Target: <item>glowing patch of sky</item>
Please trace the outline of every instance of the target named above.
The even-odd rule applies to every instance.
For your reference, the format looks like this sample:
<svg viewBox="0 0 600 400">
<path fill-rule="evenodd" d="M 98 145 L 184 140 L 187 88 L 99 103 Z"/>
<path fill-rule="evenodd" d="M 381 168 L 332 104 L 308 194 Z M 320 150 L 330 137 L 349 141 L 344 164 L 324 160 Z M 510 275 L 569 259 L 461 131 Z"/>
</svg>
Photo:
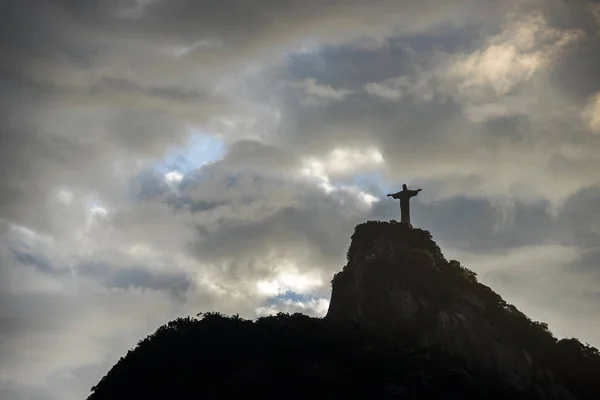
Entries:
<svg viewBox="0 0 600 400">
<path fill-rule="evenodd" d="M 320 317 L 324 317 L 326 314 L 329 307 L 329 300 L 326 298 L 318 298 L 315 297 L 302 300 L 296 300 L 289 298 L 280 298 L 268 303 L 261 307 L 258 307 L 255 311 L 258 316 L 274 315 L 280 312 L 292 313 L 299 312 L 306 315 L 310 315 Z"/>
<path fill-rule="evenodd" d="M 183 179 L 183 175 L 181 172 L 177 171 L 172 171 L 165 174 L 165 180 L 166 178 L 167 182 L 172 183 L 174 184 L 179 182 Z"/>
<path fill-rule="evenodd" d="M 285 291 L 287 292 L 274 296 L 270 297 L 265 301 L 264 306 L 268 306 L 267 307 L 276 305 L 281 302 L 286 300 L 290 300 L 294 302 L 308 302 L 312 300 L 316 300 L 320 298 L 320 297 L 307 293 L 299 293 L 292 291 Z"/>
<path fill-rule="evenodd" d="M 402 183 L 406 183 L 410 185 L 410 180 L 402 181 L 389 181 L 384 178 L 381 167 L 365 172 L 357 173 L 347 177 L 339 178 L 332 178 L 330 181 L 330 185 L 334 187 L 355 187 L 359 189 L 364 193 L 375 197 L 384 196 L 389 193 L 394 193 L 402 189 Z"/>
<path fill-rule="evenodd" d="M 339 148 L 335 149 L 322 159 L 318 159 L 314 157 L 309 157 L 304 160 L 304 164 L 300 171 L 301 176 L 314 180 L 326 193 L 330 193 L 336 190 L 349 190 L 357 195 L 368 204 L 372 204 L 377 198 L 370 193 L 371 191 L 378 192 L 382 190 L 376 184 L 369 182 L 367 178 L 369 173 L 375 173 L 379 171 L 386 162 L 381 154 L 374 146 L 362 149 L 357 149 Z M 355 179 L 360 175 L 364 179 Z"/>
<path fill-rule="evenodd" d="M 64 189 L 62 189 L 58 191 L 56 196 L 63 204 L 67 205 L 71 204 L 74 198 L 73 193 L 68 190 Z"/>
<path fill-rule="evenodd" d="M 158 170 L 167 174 L 172 173 L 169 177 L 176 179 L 179 175 L 176 173 L 184 174 L 200 167 L 205 164 L 216 161 L 222 158 L 226 151 L 226 146 L 224 142 L 214 135 L 203 133 L 195 130 L 190 136 L 186 144 L 169 152 L 164 159 L 159 162 L 156 166 Z"/>
<path fill-rule="evenodd" d="M 354 175 L 344 182 L 346 184 L 350 183 L 366 191 L 372 191 L 375 189 L 384 194 L 391 193 L 399 190 L 394 182 L 390 182 L 384 179 L 381 169 L 377 169 L 368 172 L 360 173 Z M 342 183 L 336 180 L 336 184 Z"/>
<path fill-rule="evenodd" d="M 106 205 L 96 198 L 89 197 L 85 202 L 87 206 L 88 213 L 95 216 L 106 217 L 108 213 L 108 210 Z"/>
<path fill-rule="evenodd" d="M 259 293 L 270 297 L 282 295 L 288 292 L 303 293 L 309 293 L 314 289 L 322 285 L 321 277 L 310 275 L 302 274 L 296 271 L 295 268 L 287 268 L 289 269 L 279 273 L 274 279 L 257 281 L 256 286 Z"/>
</svg>

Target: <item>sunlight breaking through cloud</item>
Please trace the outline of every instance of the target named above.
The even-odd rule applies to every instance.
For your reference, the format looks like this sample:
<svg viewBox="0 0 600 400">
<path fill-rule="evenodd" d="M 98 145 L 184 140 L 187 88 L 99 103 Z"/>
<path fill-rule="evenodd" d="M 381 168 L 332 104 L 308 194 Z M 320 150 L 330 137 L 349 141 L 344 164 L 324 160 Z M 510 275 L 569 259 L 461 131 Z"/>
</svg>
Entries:
<svg viewBox="0 0 600 400">
<path fill-rule="evenodd" d="M 287 271 L 278 274 L 275 278 L 271 279 L 258 281 L 256 285 L 259 292 L 264 295 L 271 296 L 279 295 L 291 291 L 298 293 L 306 293 L 322 285 L 321 279 L 317 277 L 298 273 L 299 272 L 287 272 Z"/>
<path fill-rule="evenodd" d="M 259 294 L 266 296 L 274 296 L 281 295 L 287 292 L 301 293 L 308 293 L 321 286 L 323 282 L 320 276 L 314 273 L 301 273 L 290 260 L 285 260 L 278 264 L 281 265 L 275 269 L 280 271 L 272 278 L 260 280 L 255 283 Z"/>
<path fill-rule="evenodd" d="M 178 183 L 182 180 L 184 176 L 181 172 L 177 171 L 172 171 L 165 174 L 165 178 L 167 182 L 173 184 Z"/>
<path fill-rule="evenodd" d="M 67 205 L 71 204 L 74 198 L 73 193 L 68 190 L 62 189 L 58 191 L 57 196 L 57 197 L 63 204 Z"/>
<path fill-rule="evenodd" d="M 332 182 L 332 177 L 350 177 L 359 173 L 363 173 L 375 170 L 384 163 L 384 159 L 381 153 L 373 147 L 369 147 L 362 151 L 351 149 L 339 148 L 332 151 L 324 158 L 309 157 L 304 160 L 302 168 L 300 170 L 300 175 L 313 181 L 327 194 L 331 194 L 337 192 L 343 192 L 351 194 L 358 202 L 358 204 L 369 207 L 380 199 L 355 185 L 341 184 L 336 184 Z"/>
<path fill-rule="evenodd" d="M 326 315 L 330 302 L 328 299 L 320 298 L 318 299 L 311 299 L 304 301 L 298 300 L 286 299 L 268 306 L 259 307 L 255 310 L 256 316 L 261 316 L 274 315 L 280 312 L 289 313 L 294 313 L 299 312 L 311 316 L 318 317 L 322 317 Z"/>
</svg>

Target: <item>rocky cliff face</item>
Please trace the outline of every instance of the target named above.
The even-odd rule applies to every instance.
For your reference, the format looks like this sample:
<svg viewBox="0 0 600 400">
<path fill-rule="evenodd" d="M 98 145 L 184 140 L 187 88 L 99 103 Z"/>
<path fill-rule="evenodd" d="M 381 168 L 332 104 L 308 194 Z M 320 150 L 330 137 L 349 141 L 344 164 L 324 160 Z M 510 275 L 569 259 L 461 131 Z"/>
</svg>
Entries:
<svg viewBox="0 0 600 400">
<path fill-rule="evenodd" d="M 446 260 L 429 232 L 393 222 L 367 222 L 356 227 L 347 255 L 348 263 L 333 279 L 331 302 L 326 319 L 344 319 L 398 330 L 399 334 L 412 335 L 421 345 L 438 348 L 453 355 L 462 357 L 468 365 L 493 370 L 517 389 L 534 389 L 545 399 L 570 399 L 574 397 L 545 366 L 543 348 L 554 339 L 544 324 L 532 321 L 486 286 L 479 283 L 474 273 L 461 266 L 459 262 Z"/>
</svg>

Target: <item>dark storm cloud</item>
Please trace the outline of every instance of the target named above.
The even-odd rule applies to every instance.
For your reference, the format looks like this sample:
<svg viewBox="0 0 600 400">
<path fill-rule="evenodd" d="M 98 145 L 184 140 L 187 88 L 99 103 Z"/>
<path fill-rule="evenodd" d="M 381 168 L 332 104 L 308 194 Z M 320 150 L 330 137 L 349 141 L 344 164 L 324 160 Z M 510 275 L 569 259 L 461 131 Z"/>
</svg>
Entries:
<svg viewBox="0 0 600 400">
<path fill-rule="evenodd" d="M 291 36 L 298 36 L 301 30 L 310 27 L 317 28 L 320 34 L 327 33 L 339 35 L 337 31 L 352 28 L 363 28 L 371 23 L 386 21 L 386 13 L 392 13 L 414 29 L 421 29 L 431 23 L 454 18 L 461 20 L 474 15 L 480 16 L 486 7 L 479 7 L 467 1 L 452 8 L 444 8 L 431 12 L 427 1 L 418 5 L 405 4 L 400 8 L 383 1 L 378 1 L 368 4 L 339 0 L 326 2 L 319 0 L 299 1 L 295 0 L 285 1 L 264 0 L 250 3 L 240 0 L 215 1 L 211 0 L 197 1 L 184 0 L 164 1 L 149 1 L 139 9 L 138 18 L 122 18 L 134 3 L 125 1 L 114 1 L 99 3 L 95 1 L 65 1 L 58 2 L 66 12 L 93 26 L 110 24 L 117 29 L 129 29 L 156 35 L 157 31 L 166 36 L 178 36 L 194 40 L 199 37 L 216 38 L 235 45 L 247 45 L 260 39 L 266 39 L 271 46 L 274 40 L 285 40 Z M 443 18 L 439 18 L 443 11 L 448 12 Z M 275 33 L 282 35 L 278 38 Z"/>
<path fill-rule="evenodd" d="M 378 104 L 368 101 L 368 96 L 364 94 L 350 97 L 346 101 L 318 107 L 302 107 L 294 98 L 290 99 L 289 114 L 284 114 L 286 121 L 282 134 L 289 133 L 288 139 L 290 143 L 309 147 L 310 151 L 317 152 L 321 149 L 326 151 L 341 143 L 358 147 L 374 144 L 385 151 L 384 158 L 392 160 L 399 159 L 404 155 L 410 153 L 414 147 L 429 142 L 437 147 L 444 144 L 431 139 L 446 140 L 445 128 L 450 119 L 462 119 L 459 107 L 451 101 L 447 102 L 434 102 L 426 108 L 420 107 L 411 98 L 395 103 Z M 433 113 L 437 118 L 430 118 Z M 398 146 L 399 139 L 403 140 Z M 297 111 L 292 113 L 293 108 Z"/>
<path fill-rule="evenodd" d="M 305 54 L 301 53 L 289 55 L 278 71 L 284 79 L 294 80 L 310 78 L 314 78 L 319 82 L 325 82 L 336 87 L 359 89 L 366 84 L 413 73 L 415 66 L 419 63 L 435 63 L 435 54 L 444 53 L 471 52 L 478 49 L 481 45 L 482 39 L 478 32 L 482 29 L 477 22 L 473 25 L 459 26 L 444 25 L 428 30 L 426 34 L 414 33 L 384 39 L 381 43 L 375 43 L 371 46 L 361 45 L 360 41 L 342 45 L 332 46 L 326 45 L 319 49 L 317 53 Z"/>
<path fill-rule="evenodd" d="M 597 8 L 597 1 L 576 0 L 574 1 L 559 1 L 548 3 L 541 2 L 537 5 L 543 10 L 550 25 L 563 29 L 579 29 L 583 30 L 589 35 L 593 35 L 597 33 L 598 25 L 597 15 L 594 14 L 594 9 Z"/>
<path fill-rule="evenodd" d="M 91 260 L 82 262 L 77 268 L 78 274 L 84 278 L 92 278 L 102 285 L 108 288 L 116 288 L 120 289 L 135 288 L 148 289 L 166 292 L 181 299 L 185 294 L 193 285 L 192 280 L 184 272 L 151 270 L 146 266 L 120 266 L 110 265 L 105 262 L 96 262 Z"/>
<path fill-rule="evenodd" d="M 595 250 L 600 244 L 600 185 L 598 185 L 581 191 L 567 200 L 559 215 L 557 223 L 563 228 L 571 231 L 571 241 L 580 245 L 585 249 Z M 600 263 L 595 264 L 600 272 Z"/>
<path fill-rule="evenodd" d="M 80 278 L 93 280 L 106 288 L 138 288 L 164 291 L 178 297 L 183 296 L 187 290 L 191 288 L 192 282 L 189 276 L 182 272 L 152 270 L 145 266 L 110 265 L 109 263 L 96 260 L 81 260 L 71 268 L 65 268 L 64 261 L 51 260 L 52 254 L 40 254 L 41 248 L 29 248 L 25 245 L 18 249 L 9 248 L 8 257 L 12 257 L 12 261 L 16 263 L 17 268 L 32 268 L 37 272 L 53 276 L 69 279 L 76 272 Z"/>
<path fill-rule="evenodd" d="M 211 100 L 210 95 L 207 91 L 197 90 L 190 90 L 182 87 L 172 86 L 167 86 L 163 87 L 157 86 L 153 86 L 145 87 L 125 79 L 107 77 L 101 79 L 91 87 L 92 92 L 96 91 L 101 93 L 105 91 L 109 92 L 114 91 L 121 91 L 142 94 L 148 96 L 153 96 L 183 102 L 194 102 Z"/>
<path fill-rule="evenodd" d="M 163 174 L 151 168 L 140 171 L 139 175 L 132 179 L 130 186 L 130 190 L 136 198 L 149 200 L 154 199 L 161 199 L 168 194 L 170 189 L 168 184 L 165 180 Z"/>
<path fill-rule="evenodd" d="M 572 10 L 578 10 L 582 15 L 578 15 L 586 23 L 582 27 L 587 33 L 585 39 L 570 47 L 568 52 L 560 59 L 560 62 L 555 64 L 550 72 L 550 78 L 552 83 L 565 96 L 580 105 L 584 104 L 587 98 L 600 90 L 600 82 L 595 77 L 600 67 L 600 39 L 598 35 L 600 31 L 600 23 L 593 20 L 593 14 L 584 9 L 573 7 Z M 578 23 L 571 18 L 571 26 Z M 563 16 L 557 16 L 553 16 L 559 21 Z M 565 15 L 569 15 L 569 11 L 565 10 Z M 571 11 L 571 6 L 567 8 Z"/>
<path fill-rule="evenodd" d="M 45 259 L 41 256 L 23 251 L 12 250 L 11 252 L 15 259 L 22 264 L 34 267 L 44 272 L 50 273 L 54 271 L 52 264 L 49 260 Z"/>
<path fill-rule="evenodd" d="M 543 201 L 528 203 L 519 201 L 503 206 L 493 202 L 486 198 L 455 197 L 430 203 L 413 198 L 412 220 L 421 227 L 432 231 L 437 240 L 445 246 L 462 251 L 482 254 L 499 250 L 507 250 L 524 246 L 530 246 L 542 243 L 558 243 L 584 245 L 581 241 L 576 239 L 578 232 L 589 232 L 589 227 L 578 223 L 579 217 L 575 219 L 570 218 L 574 211 L 572 204 L 581 195 L 574 195 L 560 211 L 557 215 L 552 214 L 550 204 Z M 399 208 L 397 203 L 384 200 L 374 206 L 373 214 L 376 219 L 399 219 Z"/>
<path fill-rule="evenodd" d="M 490 5 L 483 7 L 466 0 L 461 4 L 442 8 L 438 3 L 436 13 L 427 7 L 427 3 L 395 5 L 385 1 L 366 3 L 341 1 L 277 1 L 267 0 L 249 3 L 241 0 L 221 1 L 192 1 L 188 0 L 139 2 L 138 7 L 131 1 L 65 1 L 54 2 L 34 1 L 25 6 L 22 2 L 10 1 L 5 4 L 3 45 L 8 49 L 13 69 L 28 74 L 43 75 L 43 79 L 54 79 L 43 73 L 62 66 L 72 71 L 87 65 L 93 70 L 111 65 L 106 57 L 120 58 L 133 61 L 130 65 L 123 64 L 123 72 L 133 65 L 145 66 L 146 71 L 136 77 L 142 79 L 149 72 L 166 68 L 176 74 L 190 68 L 182 64 L 200 62 L 204 68 L 233 68 L 233 63 L 261 55 L 270 55 L 274 49 L 281 51 L 288 45 L 296 46 L 305 39 L 309 31 L 315 39 L 346 40 L 348 36 L 387 35 L 394 26 L 406 31 L 417 31 L 449 20 L 460 23 L 489 15 Z M 143 48 L 161 46 L 182 51 L 185 56 L 181 61 L 143 53 Z M 157 64 L 138 64 L 144 58 Z M 34 25 L 35 30 L 25 28 Z"/>
<path fill-rule="evenodd" d="M 600 277 L 600 246 L 598 245 L 600 237 L 600 235 L 595 234 L 595 244 L 586 249 L 582 249 L 582 254 L 579 260 L 568 268 L 566 272 L 574 274 L 580 274 L 595 283 Z M 596 295 L 600 295 L 600 288 L 596 288 L 593 293 Z M 576 295 L 578 290 L 574 287 L 573 291 Z"/>
<path fill-rule="evenodd" d="M 288 172 L 293 168 L 299 166 L 300 162 L 300 156 L 289 149 L 267 144 L 252 140 L 240 140 L 231 145 L 228 151 L 227 159 L 222 162 L 227 163 L 228 167 L 237 170 L 242 170 L 257 169 L 264 173 L 271 173 L 280 174 Z"/>
<path fill-rule="evenodd" d="M 123 110 L 118 112 L 115 117 L 108 122 L 107 127 L 108 131 L 113 135 L 112 140 L 118 146 L 123 149 L 136 152 L 141 149 L 145 149 L 150 154 L 160 155 L 166 148 L 173 145 L 173 140 L 179 137 L 184 137 L 184 132 L 180 122 L 157 111 L 153 111 Z"/>
<path fill-rule="evenodd" d="M 182 296 L 190 287 L 191 283 L 189 277 L 181 274 L 171 273 L 162 273 L 162 274 L 151 272 L 140 266 L 140 267 L 121 268 L 110 277 L 106 283 L 107 287 L 124 288 L 136 287 L 147 288 L 157 290 L 164 290 L 176 296 Z"/>
</svg>

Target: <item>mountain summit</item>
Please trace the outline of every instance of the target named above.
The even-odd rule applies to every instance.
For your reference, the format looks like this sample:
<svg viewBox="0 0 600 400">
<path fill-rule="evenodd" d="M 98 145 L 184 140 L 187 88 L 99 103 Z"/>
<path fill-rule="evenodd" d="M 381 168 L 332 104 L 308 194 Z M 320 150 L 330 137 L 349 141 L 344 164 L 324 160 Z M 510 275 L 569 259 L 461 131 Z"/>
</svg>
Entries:
<svg viewBox="0 0 600 400">
<path fill-rule="evenodd" d="M 543 398 L 575 398 L 564 384 L 577 380 L 560 360 L 569 341 L 557 341 L 549 331 L 547 324 L 533 321 L 514 306 L 506 302 L 490 288 L 478 282 L 475 273 L 465 268 L 456 260 L 447 261 L 429 232 L 393 221 L 389 222 L 369 222 L 356 227 L 347 255 L 348 263 L 333 279 L 331 301 L 326 319 L 349 320 L 362 324 L 397 330 L 398 334 L 412 337 L 420 346 L 436 348 L 462 359 L 472 368 L 482 368 L 495 371 L 502 380 L 519 391 L 532 390 Z M 594 362 L 589 366 L 599 373 L 600 357 L 595 349 L 581 345 L 582 353 L 594 353 Z M 563 379 L 555 372 L 560 371 Z"/>
<path fill-rule="evenodd" d="M 371 221 L 356 227 L 347 255 L 348 263 L 333 279 L 330 307 L 325 319 L 312 318 L 299 314 L 280 314 L 251 321 L 209 312 L 200 318 L 180 318 L 161 327 L 120 360 L 93 389 L 89 400 L 117 399 L 214 398 L 260 397 L 265 398 L 317 398 L 500 399 L 600 399 L 600 352 L 574 339 L 555 339 L 546 324 L 533 321 L 477 280 L 476 274 L 452 260 L 447 261 L 429 232 L 402 223 Z"/>
</svg>

